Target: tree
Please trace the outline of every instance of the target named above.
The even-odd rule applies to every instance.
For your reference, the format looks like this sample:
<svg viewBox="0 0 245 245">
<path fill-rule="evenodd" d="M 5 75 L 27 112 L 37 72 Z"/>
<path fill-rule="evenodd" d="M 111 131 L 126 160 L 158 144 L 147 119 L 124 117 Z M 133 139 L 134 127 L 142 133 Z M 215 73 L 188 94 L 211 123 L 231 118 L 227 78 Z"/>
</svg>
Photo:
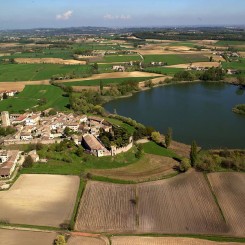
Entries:
<svg viewBox="0 0 245 245">
<path fill-rule="evenodd" d="M 3 99 L 8 99 L 8 95 L 5 93 L 3 93 Z"/>
<path fill-rule="evenodd" d="M 25 160 L 23 164 L 23 167 L 26 168 L 31 168 L 33 165 L 33 158 L 32 160 L 31 156 L 28 155 Z"/>
<path fill-rule="evenodd" d="M 196 162 L 197 158 L 197 145 L 195 141 L 193 141 L 191 146 L 190 155 L 191 165 L 194 166 Z"/>
<path fill-rule="evenodd" d="M 67 244 L 64 236 L 62 235 L 58 235 L 55 240 L 55 243 L 53 244 L 58 245 L 66 245 Z"/>
<path fill-rule="evenodd" d="M 166 148 L 169 148 L 170 145 L 172 140 L 172 129 L 170 128 L 168 128 L 168 131 L 165 137 L 165 142 Z"/>
<path fill-rule="evenodd" d="M 66 127 L 64 131 L 64 134 L 67 136 L 71 136 L 72 134 L 72 130 L 70 128 Z"/>
<path fill-rule="evenodd" d="M 102 94 L 103 89 L 104 85 L 102 80 L 100 80 L 100 93 Z"/>
<path fill-rule="evenodd" d="M 184 160 L 183 158 L 180 164 L 180 167 L 179 168 L 181 172 L 185 172 L 188 171 L 189 168 L 190 170 L 191 166 L 190 162 L 188 158 L 184 158 Z"/>
<path fill-rule="evenodd" d="M 136 158 L 140 159 L 143 155 L 144 151 L 143 150 L 143 145 L 142 144 L 138 144 L 137 146 L 137 150 L 138 150 L 135 155 Z"/>
<path fill-rule="evenodd" d="M 210 56 L 209 61 L 212 62 L 213 60 L 213 56 Z"/>
<path fill-rule="evenodd" d="M 161 141 L 161 137 L 160 133 L 155 131 L 156 132 L 152 132 L 151 134 L 151 138 L 155 143 L 159 144 Z"/>
</svg>

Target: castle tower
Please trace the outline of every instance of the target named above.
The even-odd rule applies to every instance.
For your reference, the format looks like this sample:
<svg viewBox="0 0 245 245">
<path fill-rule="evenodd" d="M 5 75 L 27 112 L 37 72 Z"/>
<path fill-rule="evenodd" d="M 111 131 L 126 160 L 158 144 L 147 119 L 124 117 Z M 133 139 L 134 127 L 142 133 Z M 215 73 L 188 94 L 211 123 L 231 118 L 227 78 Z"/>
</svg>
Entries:
<svg viewBox="0 0 245 245">
<path fill-rule="evenodd" d="M 1 112 L 2 126 L 5 127 L 6 127 L 11 125 L 9 116 L 9 112 L 7 111 L 3 111 Z"/>
</svg>

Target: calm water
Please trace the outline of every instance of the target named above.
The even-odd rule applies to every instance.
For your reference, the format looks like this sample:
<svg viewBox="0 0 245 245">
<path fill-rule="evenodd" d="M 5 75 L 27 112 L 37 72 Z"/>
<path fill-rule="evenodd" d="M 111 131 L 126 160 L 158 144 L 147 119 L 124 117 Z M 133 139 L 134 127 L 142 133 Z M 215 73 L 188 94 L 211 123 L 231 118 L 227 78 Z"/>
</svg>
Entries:
<svg viewBox="0 0 245 245">
<path fill-rule="evenodd" d="M 170 126 L 173 130 L 173 138 L 178 141 L 191 144 L 192 140 L 196 140 L 198 144 L 205 148 L 215 148 L 219 147 L 238 148 L 245 148 L 245 116 L 239 115 L 232 112 L 232 107 L 237 104 L 245 103 L 245 91 L 238 91 L 236 86 L 219 83 L 197 83 L 193 84 L 179 84 L 160 87 L 134 94 L 132 97 L 115 100 L 104 105 L 109 112 L 113 112 L 115 108 L 117 113 L 124 116 L 132 118 L 146 125 L 152 126 L 164 134 Z"/>
</svg>

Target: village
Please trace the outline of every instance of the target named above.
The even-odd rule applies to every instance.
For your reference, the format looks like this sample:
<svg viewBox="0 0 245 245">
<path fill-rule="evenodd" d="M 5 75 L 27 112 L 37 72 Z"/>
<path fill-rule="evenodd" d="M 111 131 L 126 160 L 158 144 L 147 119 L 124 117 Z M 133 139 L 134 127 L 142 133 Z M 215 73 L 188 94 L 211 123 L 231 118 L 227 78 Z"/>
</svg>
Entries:
<svg viewBox="0 0 245 245">
<path fill-rule="evenodd" d="M 65 139 L 72 140 L 78 146 L 83 146 L 86 152 L 97 157 L 108 156 L 113 156 L 122 152 L 126 152 L 133 147 L 132 137 L 129 138 L 128 146 L 124 147 L 117 147 L 112 144 L 109 150 L 104 146 L 99 137 L 101 132 L 113 133 L 113 125 L 102 118 L 94 116 L 67 114 L 59 112 L 54 115 L 49 115 L 50 109 L 43 112 L 16 114 L 11 114 L 7 111 L 1 112 L 2 128 L 11 127 L 15 129 L 15 133 L 7 136 L 1 139 L 2 146 L 14 145 L 41 144 L 50 144 L 59 143 Z M 17 150 L 2 150 L 0 153 L 0 178 L 10 178 L 16 167 L 17 163 L 20 158 L 21 152 Z M 45 162 L 45 159 L 39 159 L 38 153 L 34 149 L 26 155 L 31 157 L 33 162 Z"/>
</svg>

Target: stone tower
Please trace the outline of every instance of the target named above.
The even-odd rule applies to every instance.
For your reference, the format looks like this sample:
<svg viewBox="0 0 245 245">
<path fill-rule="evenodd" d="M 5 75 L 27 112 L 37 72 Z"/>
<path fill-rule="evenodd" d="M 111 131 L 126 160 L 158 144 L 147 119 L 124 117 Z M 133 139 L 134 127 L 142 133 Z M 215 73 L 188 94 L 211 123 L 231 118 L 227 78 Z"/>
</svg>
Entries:
<svg viewBox="0 0 245 245">
<path fill-rule="evenodd" d="M 2 126 L 5 127 L 12 125 L 10 123 L 9 112 L 7 111 L 3 111 L 1 112 Z"/>
</svg>

